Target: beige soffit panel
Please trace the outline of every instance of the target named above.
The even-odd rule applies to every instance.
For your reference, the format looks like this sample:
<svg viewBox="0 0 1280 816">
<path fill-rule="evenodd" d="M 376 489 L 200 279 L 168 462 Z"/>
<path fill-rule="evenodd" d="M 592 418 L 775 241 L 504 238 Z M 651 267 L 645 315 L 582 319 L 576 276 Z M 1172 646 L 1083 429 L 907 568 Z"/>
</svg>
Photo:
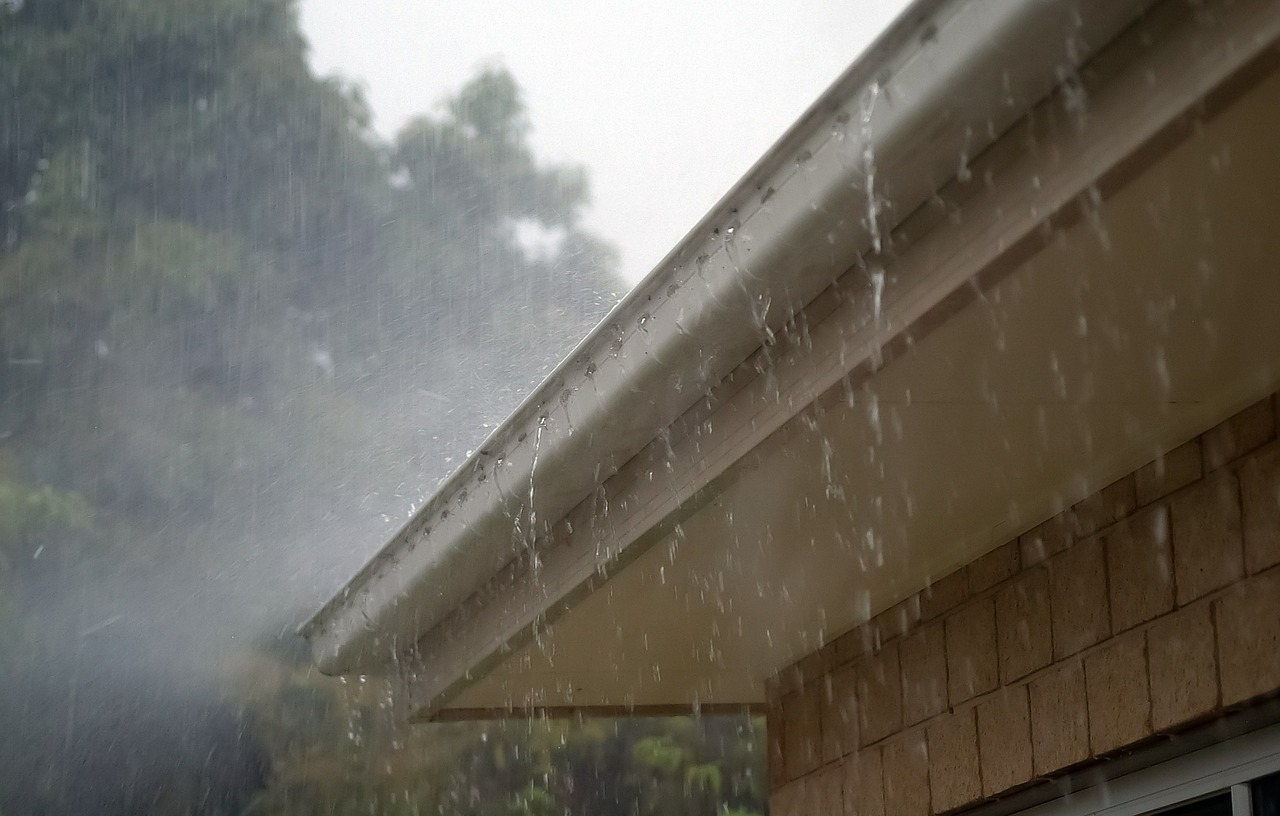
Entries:
<svg viewBox="0 0 1280 816">
<path fill-rule="evenodd" d="M 321 670 L 332 673 L 379 667 L 395 660 L 526 549 L 539 549 L 554 525 L 681 416 L 865 252 L 878 247 L 880 236 L 931 196 L 956 170 L 959 157 L 977 154 L 1134 18 L 1149 0 L 1081 4 L 1064 0 L 920 0 L 876 42 L 688 236 L 618 307 L 376 556 L 302 628 Z"/>
<path fill-rule="evenodd" d="M 898 601 L 1176 446 L 1280 386 L 1280 276 L 1274 275 L 1280 232 L 1270 228 L 1280 202 L 1280 74 L 1274 74 L 1163 155 L 1034 255 L 876 371 L 841 382 L 755 448 L 722 479 L 709 499 L 614 577 L 448 702 L 444 717 L 576 711 L 742 710 L 764 700 L 764 679 Z M 1005 172 L 984 162 L 975 171 Z"/>
<path fill-rule="evenodd" d="M 1181 18 L 1153 20 L 1156 43 L 1135 34 L 1123 55 L 1108 55 L 1118 66 L 1103 85 L 1089 89 L 1089 114 L 1041 138 L 1034 153 L 1022 151 L 965 205 L 965 218 L 956 228 L 927 231 L 903 250 L 883 278 L 854 272 L 828 302 L 816 303 L 803 318 L 806 328 L 797 344 L 778 343 L 728 379 L 713 397 L 694 409 L 557 524 L 534 564 L 517 564 L 421 639 L 419 660 L 403 663 L 412 709 L 428 717 L 525 643 L 533 633 L 582 599 L 717 492 L 715 481 L 806 405 L 856 370 L 873 371 L 885 350 L 954 313 L 1039 246 L 1047 219 L 1077 215 L 1076 205 L 1108 171 L 1146 149 L 1186 112 L 1205 101 L 1205 94 L 1233 76 L 1274 43 L 1280 28 L 1276 7 L 1260 2 L 1234 5 L 1206 25 Z M 523 705 L 519 697 L 497 696 L 497 705 Z M 623 699 L 610 705 L 674 704 Z"/>
</svg>

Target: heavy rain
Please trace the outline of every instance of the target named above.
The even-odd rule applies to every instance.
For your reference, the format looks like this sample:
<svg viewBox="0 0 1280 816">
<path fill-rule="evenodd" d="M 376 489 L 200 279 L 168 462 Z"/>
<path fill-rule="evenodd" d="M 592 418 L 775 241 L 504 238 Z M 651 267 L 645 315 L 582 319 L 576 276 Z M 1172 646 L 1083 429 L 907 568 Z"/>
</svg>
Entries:
<svg viewBox="0 0 1280 816">
<path fill-rule="evenodd" d="M 920 0 L 840 13 L 831 2 L 606 12 L 569 0 L 542 11 L 380 0 L 362 12 L 321 0 L 0 0 L 0 814 L 872 814 L 1280 814 L 1280 334 L 1274 217 L 1280 210 L 1280 10 L 1266 1 Z"/>
</svg>

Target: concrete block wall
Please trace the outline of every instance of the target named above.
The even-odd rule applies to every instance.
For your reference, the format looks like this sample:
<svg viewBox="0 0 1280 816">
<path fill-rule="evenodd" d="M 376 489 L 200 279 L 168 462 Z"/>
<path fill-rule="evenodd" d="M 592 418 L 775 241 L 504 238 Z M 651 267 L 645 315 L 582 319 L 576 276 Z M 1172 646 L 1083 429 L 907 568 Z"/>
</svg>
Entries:
<svg viewBox="0 0 1280 816">
<path fill-rule="evenodd" d="M 769 767 L 773 815 L 850 814 L 865 816 L 932 816 L 966 808 L 1218 717 L 1280 691 L 1280 397 L 1261 401 L 810 654 L 772 680 L 769 686 Z"/>
</svg>

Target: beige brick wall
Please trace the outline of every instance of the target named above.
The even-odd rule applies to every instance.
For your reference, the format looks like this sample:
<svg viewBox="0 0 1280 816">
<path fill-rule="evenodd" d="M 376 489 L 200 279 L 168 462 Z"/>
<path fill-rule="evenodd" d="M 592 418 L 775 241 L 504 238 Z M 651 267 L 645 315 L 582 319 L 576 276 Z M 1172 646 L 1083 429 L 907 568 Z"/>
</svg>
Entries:
<svg viewBox="0 0 1280 816">
<path fill-rule="evenodd" d="M 837 639 L 783 672 L 770 683 L 769 764 L 773 813 L 782 815 L 930 816 L 968 807 L 1206 721 L 1280 692 L 1280 400 L 1279 396 L 1265 399 Z"/>
</svg>

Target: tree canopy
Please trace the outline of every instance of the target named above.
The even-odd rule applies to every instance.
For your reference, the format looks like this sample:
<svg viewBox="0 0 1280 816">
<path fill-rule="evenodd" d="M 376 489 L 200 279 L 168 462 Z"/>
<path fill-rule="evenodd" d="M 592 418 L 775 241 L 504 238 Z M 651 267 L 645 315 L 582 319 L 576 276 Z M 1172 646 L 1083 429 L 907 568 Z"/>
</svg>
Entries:
<svg viewBox="0 0 1280 816">
<path fill-rule="evenodd" d="M 11 0 L 0 3 L 0 722 L 0 755 L 30 758 L 0 767 L 0 812 L 15 813 L 433 812 L 446 813 L 705 813 L 760 806 L 759 723 L 717 719 L 405 728 L 392 721 L 384 693 L 313 676 L 286 633 L 307 609 L 323 600 L 612 304 L 620 290 L 611 249 L 582 225 L 589 189 L 583 168 L 542 162 L 529 147 L 530 124 L 515 77 L 498 65 L 484 68 L 434 112 L 414 119 L 390 141 L 377 136 L 358 86 L 312 73 L 291 0 Z"/>
</svg>

